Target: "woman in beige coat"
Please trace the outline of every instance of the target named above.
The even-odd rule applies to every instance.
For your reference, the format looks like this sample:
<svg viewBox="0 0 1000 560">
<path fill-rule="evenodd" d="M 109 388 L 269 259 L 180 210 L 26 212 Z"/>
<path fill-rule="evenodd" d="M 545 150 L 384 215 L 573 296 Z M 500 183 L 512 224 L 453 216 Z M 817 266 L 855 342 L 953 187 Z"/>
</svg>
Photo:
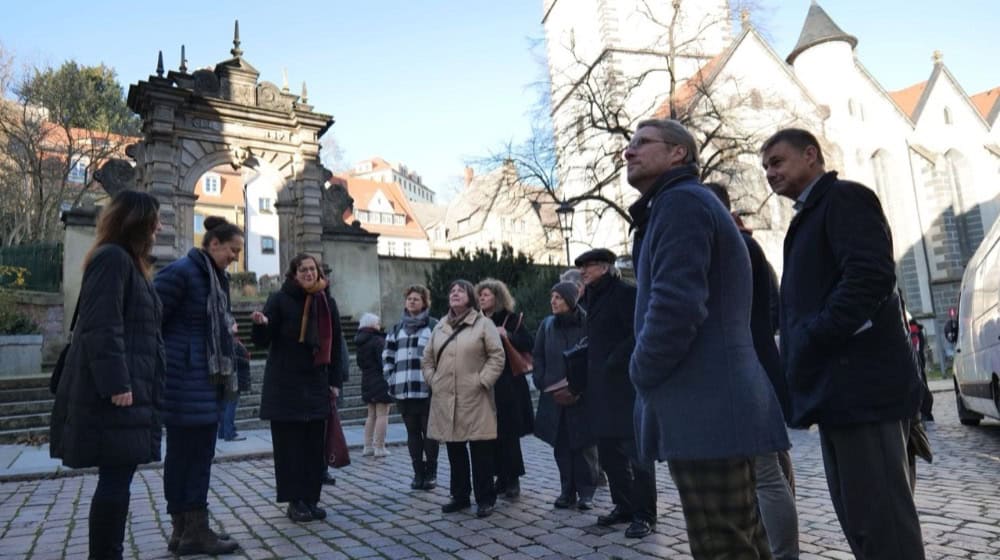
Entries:
<svg viewBox="0 0 1000 560">
<path fill-rule="evenodd" d="M 431 389 L 431 396 L 428 437 L 446 443 L 451 472 L 451 501 L 441 508 L 445 514 L 471 507 L 470 494 L 474 489 L 478 517 L 486 517 L 492 514 L 496 499 L 493 483 L 494 471 L 493 445 L 497 435 L 496 412 L 492 388 L 502 372 L 505 356 L 499 334 L 493 322 L 478 313 L 473 285 L 466 280 L 454 280 L 449 287 L 449 314 L 436 325 L 425 348 L 422 364 L 422 372 Z M 470 485 L 470 450 L 472 464 Z"/>
</svg>

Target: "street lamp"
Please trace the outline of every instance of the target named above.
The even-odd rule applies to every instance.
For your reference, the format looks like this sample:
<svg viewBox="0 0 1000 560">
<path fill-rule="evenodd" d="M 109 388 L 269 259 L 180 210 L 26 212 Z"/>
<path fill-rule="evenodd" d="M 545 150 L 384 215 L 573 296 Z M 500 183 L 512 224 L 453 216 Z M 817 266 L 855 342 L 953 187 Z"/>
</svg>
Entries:
<svg viewBox="0 0 1000 560">
<path fill-rule="evenodd" d="M 570 256 L 570 238 L 572 234 L 573 219 L 575 208 L 564 199 L 560 204 L 556 211 L 561 231 L 565 241 L 566 247 L 566 253 L 568 266 L 572 266 L 572 262 Z"/>
</svg>

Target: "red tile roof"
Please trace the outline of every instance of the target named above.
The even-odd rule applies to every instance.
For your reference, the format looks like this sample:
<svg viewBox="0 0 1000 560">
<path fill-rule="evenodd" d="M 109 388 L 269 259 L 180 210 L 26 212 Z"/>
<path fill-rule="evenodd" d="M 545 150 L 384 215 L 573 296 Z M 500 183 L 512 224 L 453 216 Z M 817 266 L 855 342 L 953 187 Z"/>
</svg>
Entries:
<svg viewBox="0 0 1000 560">
<path fill-rule="evenodd" d="M 927 86 L 928 82 L 927 80 L 904 89 L 889 93 L 890 96 L 900 109 L 908 116 L 912 118 L 919 102 Z"/>
<path fill-rule="evenodd" d="M 719 65 L 727 55 L 727 51 L 717 55 L 708 61 L 689 79 L 678 85 L 672 97 L 675 106 L 681 111 L 691 103 L 703 88 L 709 85 L 715 74 Z M 663 102 L 654 114 L 653 118 L 662 119 L 670 116 L 670 99 Z"/>
<path fill-rule="evenodd" d="M 971 100 L 983 118 L 987 118 L 992 110 L 1000 99 L 1000 86 L 998 86 L 986 91 L 971 96 Z"/>
<path fill-rule="evenodd" d="M 346 185 L 348 192 L 354 200 L 354 207 L 359 210 L 367 210 L 370 202 L 380 190 L 386 197 L 392 206 L 395 213 L 403 213 L 406 217 L 404 226 L 386 224 L 362 223 L 364 229 L 371 232 L 394 237 L 404 237 L 418 239 L 426 239 L 427 235 L 416 219 L 414 213 L 401 188 L 397 183 L 381 182 L 351 176 L 335 175 L 331 180 Z M 343 216 L 346 223 L 352 223 L 356 218 L 349 209 Z"/>
</svg>

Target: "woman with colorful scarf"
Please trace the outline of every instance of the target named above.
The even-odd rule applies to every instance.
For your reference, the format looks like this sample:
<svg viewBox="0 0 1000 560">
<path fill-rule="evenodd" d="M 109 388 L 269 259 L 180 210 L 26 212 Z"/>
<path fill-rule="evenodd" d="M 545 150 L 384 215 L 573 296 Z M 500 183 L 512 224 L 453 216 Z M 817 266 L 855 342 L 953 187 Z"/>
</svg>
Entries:
<svg viewBox="0 0 1000 560">
<path fill-rule="evenodd" d="M 318 505 L 325 471 L 325 422 L 331 412 L 330 395 L 338 396 L 342 384 L 340 368 L 340 320 L 335 300 L 327 293 L 328 283 L 317 258 L 307 254 L 299 254 L 292 259 L 282 288 L 270 296 L 263 310 L 252 313 L 254 344 L 269 348 L 262 389 L 260 418 L 271 422 L 277 497 L 279 503 L 288 502 L 287 517 L 297 522 L 325 519 L 326 511 Z"/>
<path fill-rule="evenodd" d="M 209 525 L 208 494 L 219 419 L 226 402 L 235 398 L 238 392 L 238 383 L 234 364 L 235 354 L 227 268 L 238 260 L 244 244 L 244 234 L 240 228 L 221 217 L 209 216 L 204 219 L 205 234 L 200 248 L 192 248 L 186 255 L 162 269 L 155 277 L 154 284 L 163 306 L 162 335 L 166 352 L 166 368 L 162 416 L 166 431 L 166 452 L 163 471 L 164 493 L 173 526 L 167 549 L 180 555 L 233 553 L 239 546 L 235 541 L 212 530 Z"/>
</svg>

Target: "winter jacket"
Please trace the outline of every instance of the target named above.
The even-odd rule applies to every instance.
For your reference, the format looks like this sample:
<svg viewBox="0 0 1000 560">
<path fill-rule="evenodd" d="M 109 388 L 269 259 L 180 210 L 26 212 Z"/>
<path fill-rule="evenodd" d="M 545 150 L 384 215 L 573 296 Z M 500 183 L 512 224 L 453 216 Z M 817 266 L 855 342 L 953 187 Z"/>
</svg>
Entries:
<svg viewBox="0 0 1000 560">
<path fill-rule="evenodd" d="M 209 332 L 207 301 L 210 291 L 210 274 L 216 274 L 228 299 L 229 289 L 228 273 L 206 263 L 203 250 L 194 248 L 188 254 L 161 270 L 154 279 L 156 290 L 163 304 L 163 333 L 167 362 L 163 411 L 163 422 L 169 426 L 203 426 L 217 423 L 223 405 L 221 386 L 210 382 L 208 374 L 208 358 L 207 339 Z M 222 336 L 231 336 L 229 332 Z"/>
<path fill-rule="evenodd" d="M 570 449 L 579 449 L 595 445 L 596 439 L 593 434 L 586 404 L 588 396 L 584 394 L 578 402 L 567 407 L 557 404 L 550 393 L 545 392 L 546 388 L 565 378 L 566 374 L 563 352 L 574 347 L 585 335 L 585 313 L 578 307 L 573 312 L 545 318 L 537 331 L 533 354 L 534 373 L 533 382 L 540 392 L 537 415 L 534 424 L 536 436 L 555 447 L 560 428 L 564 423 L 569 439 Z"/>
<path fill-rule="evenodd" d="M 514 376 L 505 349 L 504 370 L 494 386 L 495 403 L 497 408 L 497 424 L 498 434 L 518 438 L 533 433 L 534 412 L 527 380 L 524 375 Z M 519 314 L 498 310 L 492 314 L 491 319 L 498 328 L 507 323 L 508 337 L 514 348 L 523 352 L 531 352 L 533 345 L 533 339 L 524 325 L 517 325 Z"/>
<path fill-rule="evenodd" d="M 160 328 L 162 307 L 152 284 L 141 272 L 125 249 L 117 245 L 107 244 L 95 251 L 84 272 L 80 295 L 79 317 L 58 387 L 51 419 L 50 454 L 71 468 L 136 465 L 160 460 L 162 426 L 159 410 L 162 404 L 163 384 L 166 361 Z M 119 408 L 111 402 L 111 395 L 132 392 L 133 405 Z"/>
<path fill-rule="evenodd" d="M 312 297 L 327 297 L 333 328 L 333 340 L 330 364 L 315 366 L 313 348 L 306 342 L 299 342 L 306 292 L 295 280 L 286 280 L 281 289 L 270 295 L 263 310 L 268 319 L 267 325 L 253 325 L 252 338 L 255 345 L 269 349 L 261 392 L 260 419 L 289 422 L 302 422 L 325 419 L 330 415 L 330 387 L 341 387 L 339 338 L 342 333 L 336 301 L 324 292 L 318 292 Z"/>
<path fill-rule="evenodd" d="M 385 333 L 369 328 L 359 330 L 355 338 L 357 363 L 362 375 L 361 389 L 363 402 L 367 404 L 378 403 L 391 403 L 392 400 L 388 393 L 388 385 L 383 374 L 382 354 L 385 346 Z"/>
<path fill-rule="evenodd" d="M 504 352 L 499 335 L 492 321 L 473 310 L 467 314 L 459 326 L 463 330 L 445 347 L 445 343 L 455 330 L 447 320 L 440 321 L 433 330 L 422 360 L 422 372 L 431 390 L 430 410 L 427 437 L 444 442 L 457 442 L 497 439 L 496 415 L 493 387 L 502 372 L 504 360 Z"/>
<path fill-rule="evenodd" d="M 755 352 L 750 326 L 752 295 L 751 268 L 747 248 L 731 216 L 710 191 L 698 183 L 696 170 L 687 166 L 670 170 L 630 208 L 636 226 L 633 249 L 637 286 L 635 325 L 636 343 L 629 370 L 636 392 L 635 417 L 636 439 L 640 456 L 647 460 L 705 460 L 754 456 L 790 447 L 777 397 Z"/>
<path fill-rule="evenodd" d="M 429 317 L 428 324 L 412 333 L 407 333 L 401 324 L 397 324 L 387 335 L 382 357 L 383 365 L 383 373 L 388 385 L 390 395 L 394 400 L 415 399 L 425 399 L 430 397 L 430 390 L 422 373 L 421 364 L 425 348 L 433 330 L 437 324 L 437 320 Z"/>
</svg>

